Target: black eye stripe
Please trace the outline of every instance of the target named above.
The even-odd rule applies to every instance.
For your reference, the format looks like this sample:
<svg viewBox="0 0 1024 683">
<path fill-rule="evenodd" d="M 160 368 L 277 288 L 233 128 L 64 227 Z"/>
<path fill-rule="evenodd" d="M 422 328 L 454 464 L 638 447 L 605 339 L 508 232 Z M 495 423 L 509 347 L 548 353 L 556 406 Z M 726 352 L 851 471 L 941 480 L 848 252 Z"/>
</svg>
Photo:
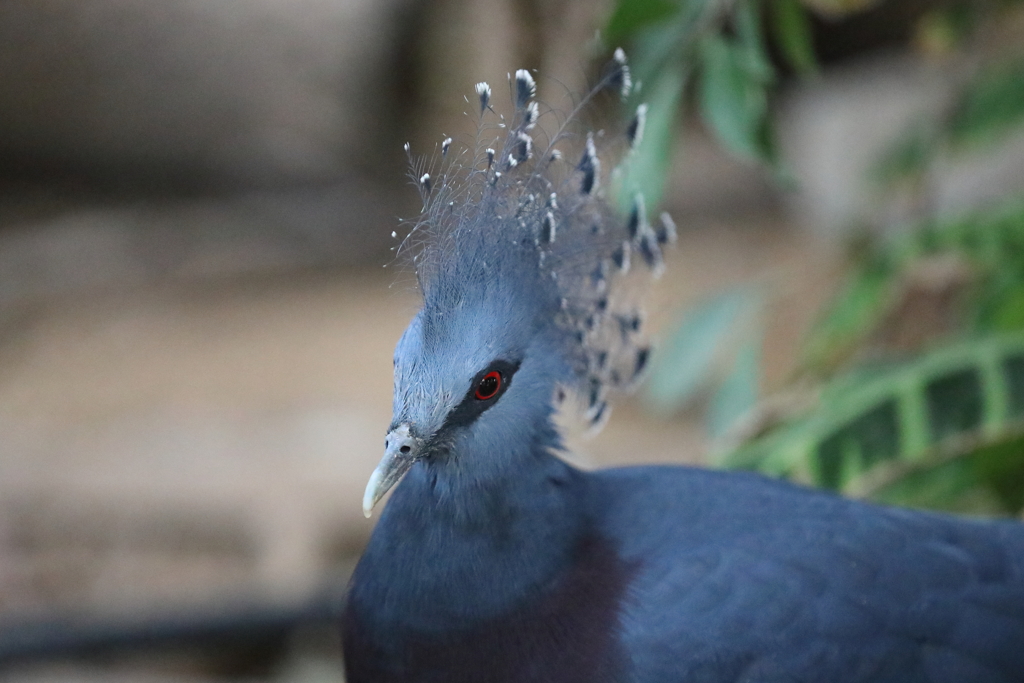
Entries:
<svg viewBox="0 0 1024 683">
<path fill-rule="evenodd" d="M 511 384 L 513 376 L 519 367 L 519 362 L 513 362 L 502 360 L 496 360 L 483 369 L 473 378 L 467 393 L 460 404 L 449 413 L 442 428 L 447 427 L 465 426 L 475 421 L 477 417 L 499 401 Z"/>
</svg>

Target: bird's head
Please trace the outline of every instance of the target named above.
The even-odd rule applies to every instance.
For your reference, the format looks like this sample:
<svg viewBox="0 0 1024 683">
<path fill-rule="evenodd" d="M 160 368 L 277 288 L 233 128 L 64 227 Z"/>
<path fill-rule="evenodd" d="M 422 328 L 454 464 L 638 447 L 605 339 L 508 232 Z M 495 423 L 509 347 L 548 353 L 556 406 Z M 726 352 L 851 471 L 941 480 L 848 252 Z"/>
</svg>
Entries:
<svg viewBox="0 0 1024 683">
<path fill-rule="evenodd" d="M 437 180 L 413 163 L 425 208 L 403 243 L 417 247 L 413 259 L 424 302 L 395 350 L 393 419 L 386 438 L 385 455 L 369 481 L 363 501 L 365 515 L 416 461 L 429 459 L 455 471 L 472 470 L 478 477 L 513 466 L 509 460 L 524 449 L 558 447 L 558 437 L 550 418 L 567 392 L 580 397 L 587 420 L 598 426 L 607 416 L 606 389 L 631 383 L 646 363 L 647 349 L 637 343 L 638 313 L 620 306 L 613 283 L 629 270 L 631 254 L 657 272 L 661 267 L 660 244 L 674 238 L 674 228 L 666 215 L 658 230 L 648 224 L 639 194 L 628 217 L 619 218 L 608 206 L 601 191 L 600 163 L 594 136 L 587 134 L 578 163 L 565 162 L 559 148 L 572 144 L 566 127 L 551 136 L 545 150 L 537 150 L 532 132 L 539 118 L 532 76 L 521 69 L 514 80 L 515 114 L 491 148 L 480 144 L 460 155 L 450 154 L 450 138 L 442 143 Z M 619 50 L 599 88 L 628 89 L 629 73 Z M 627 130 L 624 148 L 634 147 L 642 130 L 645 109 L 642 105 Z M 477 85 L 481 116 L 490 111 L 490 87 Z"/>
</svg>

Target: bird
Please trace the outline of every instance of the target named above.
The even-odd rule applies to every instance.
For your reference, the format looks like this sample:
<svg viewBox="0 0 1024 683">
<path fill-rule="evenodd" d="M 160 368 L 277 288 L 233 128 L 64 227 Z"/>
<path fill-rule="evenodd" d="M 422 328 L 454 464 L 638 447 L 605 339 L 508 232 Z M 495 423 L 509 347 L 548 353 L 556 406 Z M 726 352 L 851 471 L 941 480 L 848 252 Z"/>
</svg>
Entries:
<svg viewBox="0 0 1024 683">
<path fill-rule="evenodd" d="M 584 470 L 569 464 L 557 415 L 567 411 L 596 429 L 609 417 L 611 396 L 642 378 L 650 355 L 635 294 L 639 281 L 663 269 L 662 248 L 675 240 L 676 227 L 667 213 L 651 223 L 640 192 L 614 206 L 612 185 L 623 180 L 605 159 L 615 152 L 626 165 L 642 135 L 648 109 L 641 104 L 619 132 L 587 131 L 580 114 L 597 98 L 627 96 L 632 84 L 626 54 L 617 49 L 594 88 L 546 134 L 539 128 L 535 78 L 526 69 L 509 76 L 512 115 L 497 115 L 488 83 L 475 86 L 480 119 L 476 139 L 461 150 L 447 137 L 428 159 L 410 157 L 411 177 L 423 198 L 423 210 L 397 248 L 411 262 L 423 303 L 395 347 L 393 413 L 382 460 L 370 476 L 362 505 L 366 515 L 392 491 L 348 584 L 340 621 L 347 682 L 541 683 L 1024 682 L 1024 526 L 1013 520 L 978 520 L 871 504 L 755 474 L 666 465 Z"/>
</svg>

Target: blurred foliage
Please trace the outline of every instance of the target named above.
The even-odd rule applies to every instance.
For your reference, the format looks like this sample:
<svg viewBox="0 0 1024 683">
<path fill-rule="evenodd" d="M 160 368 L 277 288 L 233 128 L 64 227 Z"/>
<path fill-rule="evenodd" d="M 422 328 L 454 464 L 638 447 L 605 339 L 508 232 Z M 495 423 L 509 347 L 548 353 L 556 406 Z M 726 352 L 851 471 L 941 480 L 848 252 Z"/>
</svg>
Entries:
<svg viewBox="0 0 1024 683">
<path fill-rule="evenodd" d="M 946 130 L 950 143 L 954 145 L 992 144 L 997 142 L 1009 131 L 1024 122 L 1024 61 L 1016 60 L 1009 63 L 997 65 L 984 70 L 964 88 L 946 124 Z"/>
<path fill-rule="evenodd" d="M 947 106 L 939 115 L 915 121 L 893 143 L 890 149 L 880 160 L 872 174 L 883 187 L 902 185 L 924 190 L 926 178 L 936 162 L 943 158 L 966 153 L 983 153 L 991 150 L 1009 135 L 1019 131 L 1024 123 L 1024 48 L 1011 39 L 1009 48 L 998 46 L 984 50 L 976 43 L 986 40 L 985 30 L 1006 15 L 1019 12 L 1020 0 L 1006 0 L 990 3 L 979 3 L 963 0 L 946 4 L 925 15 L 918 23 L 915 42 L 921 52 L 934 58 L 945 59 L 959 51 L 970 50 L 981 53 L 973 68 L 966 69 Z"/>
<path fill-rule="evenodd" d="M 872 244 L 860 254 L 859 264 L 810 336 L 804 364 L 807 371 L 824 380 L 821 399 L 812 411 L 772 426 L 722 459 L 726 466 L 758 469 L 890 503 L 981 513 L 1020 514 L 1024 506 L 1024 197 L 1016 197 L 959 216 L 928 219 L 888 240 Z M 892 343 L 905 338 L 896 328 L 926 330 L 906 349 Z M 928 306 L 928 297 L 942 304 L 942 325 L 928 329 L 928 318 L 935 322 L 935 306 Z"/>
<path fill-rule="evenodd" d="M 777 0 L 769 4 L 771 15 L 771 30 L 775 43 L 784 55 L 788 63 L 799 73 L 805 75 L 816 73 L 817 63 L 813 49 L 813 38 L 809 18 L 798 0 Z"/>
<path fill-rule="evenodd" d="M 1015 56 L 989 65 L 981 69 L 959 89 L 945 115 L 935 120 L 917 121 L 900 136 L 874 169 L 873 175 L 883 185 L 918 182 L 927 175 L 932 166 L 940 156 L 970 152 L 985 151 L 994 147 L 1009 134 L 1019 131 L 1024 121 L 1024 59 Z"/>
<path fill-rule="evenodd" d="M 820 380 L 820 395 L 810 409 L 770 423 L 754 424 L 739 440 L 745 443 L 721 456 L 722 466 L 757 470 L 889 503 L 987 514 L 1020 514 L 1024 508 L 1024 198 L 1016 198 L 956 217 L 932 219 L 863 251 L 859 266 L 810 336 L 804 368 Z M 905 329 L 916 332 L 907 349 Z"/>
<path fill-rule="evenodd" d="M 714 393 L 708 411 L 708 429 L 714 435 L 720 435 L 727 430 L 732 421 L 751 409 L 757 401 L 760 370 L 760 335 L 754 332 L 761 306 L 759 298 L 753 290 L 746 288 L 723 292 L 690 309 L 655 357 L 655 366 L 645 387 L 646 397 L 654 409 L 663 415 L 680 411 L 695 397 L 711 389 Z"/>
<path fill-rule="evenodd" d="M 622 166 L 614 184 L 621 212 L 629 212 L 635 192 L 642 190 L 649 208 L 660 203 L 683 111 L 692 110 L 726 150 L 741 159 L 768 167 L 782 183 L 792 182 L 778 157 L 770 112 L 770 94 L 777 81 L 777 68 L 770 55 L 778 54 L 787 68 L 807 76 L 817 72 L 812 29 L 805 2 L 796 0 L 618 0 L 606 26 L 605 39 L 611 45 L 627 45 L 636 86 L 627 107 L 631 110 L 643 101 L 648 107 L 646 131 L 638 148 Z M 662 413 L 674 412 L 711 387 L 715 393 L 708 405 L 708 427 L 713 434 L 724 433 L 732 422 L 756 404 L 760 371 L 760 333 L 752 332 L 762 304 L 754 289 L 727 293 L 696 308 L 683 321 L 666 350 L 658 354 L 648 393 L 651 404 Z M 830 13 L 851 11 L 869 3 L 819 2 Z M 746 340 L 732 346 L 726 342 L 731 337 Z M 736 325 L 745 329 L 737 338 Z"/>
<path fill-rule="evenodd" d="M 655 360 L 645 397 L 661 413 L 675 413 L 702 398 L 709 431 L 720 438 L 722 466 L 752 469 L 891 503 L 982 513 L 1019 513 L 1024 506 L 1024 199 L 1014 199 L 958 216 L 929 215 L 885 240 L 867 234 L 853 251 L 853 273 L 809 336 L 802 364 L 784 401 L 760 398 L 763 301 L 754 287 L 723 293 L 689 310 Z M 770 99 L 780 61 L 797 74 L 817 73 L 809 10 L 829 18 L 876 4 L 857 0 L 619 0 L 606 31 L 611 42 L 629 44 L 638 85 L 632 106 L 646 98 L 654 127 L 620 180 L 620 197 L 630 197 L 642 186 L 652 206 L 659 202 L 680 113 L 690 107 L 726 150 L 742 159 L 765 165 L 785 180 L 772 135 Z M 959 84 L 941 115 L 916 121 L 880 159 L 872 174 L 883 187 L 925 194 L 933 165 L 954 154 L 987 152 L 1024 125 L 1024 56 L 1017 49 L 979 48 L 978 29 L 1016 2 L 953 1 L 938 4 L 918 21 L 913 47 L 928 58 L 943 58 L 958 51 L 984 55 L 956 74 Z"/>
<path fill-rule="evenodd" d="M 859 264 L 809 336 L 803 365 L 817 376 L 828 377 L 866 348 L 909 289 L 916 285 L 911 274 L 923 264 L 948 263 L 940 258 L 951 256 L 967 270 L 966 279 L 960 271 L 946 273 L 948 281 L 928 283 L 932 290 L 963 288 L 963 300 L 949 302 L 957 319 L 956 333 L 979 334 L 1024 329 L 1024 198 L 1013 198 L 987 208 L 968 212 L 956 217 L 927 220 L 883 243 L 870 245 L 859 255 Z M 899 321 L 906 325 L 915 321 Z"/>
<path fill-rule="evenodd" d="M 807 74 L 816 71 L 810 26 L 803 4 L 796 0 L 618 0 L 604 33 L 609 45 L 629 45 L 631 65 L 637 86 L 628 105 L 631 110 L 640 102 L 648 104 L 648 123 L 643 140 L 618 179 L 617 193 L 621 209 L 626 212 L 635 193 L 642 188 L 649 207 L 658 206 L 663 191 L 681 111 L 691 105 L 725 148 L 743 160 L 767 165 L 782 178 L 787 177 L 779 162 L 771 124 L 769 94 L 776 81 L 776 69 L 769 55 L 769 44 L 775 45 L 794 71 Z"/>
<path fill-rule="evenodd" d="M 1017 514 L 1024 508 L 1024 331 L 985 335 L 923 354 L 911 361 L 867 368 L 843 374 L 826 384 L 814 408 L 803 415 L 788 419 L 722 457 L 722 466 L 756 470 L 889 503 L 969 512 Z"/>
<path fill-rule="evenodd" d="M 774 80 L 774 70 L 766 54 L 761 34 L 760 8 L 751 1 L 739 3 L 733 17 L 734 34 L 711 34 L 701 39 L 697 55 L 702 67 L 698 91 L 699 109 L 703 120 L 715 133 L 724 146 L 739 157 L 770 162 L 776 161 L 768 120 L 768 101 L 767 88 Z"/>
</svg>

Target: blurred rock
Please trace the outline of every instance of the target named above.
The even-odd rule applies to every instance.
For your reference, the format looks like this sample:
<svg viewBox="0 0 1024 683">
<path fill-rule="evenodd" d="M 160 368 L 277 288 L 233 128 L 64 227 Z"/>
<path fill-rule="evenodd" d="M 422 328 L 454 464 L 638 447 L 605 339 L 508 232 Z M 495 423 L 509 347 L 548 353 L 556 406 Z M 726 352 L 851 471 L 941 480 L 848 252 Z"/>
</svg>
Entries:
<svg viewBox="0 0 1024 683">
<path fill-rule="evenodd" d="M 881 185 L 872 178 L 872 171 L 892 145 L 909 131 L 941 118 L 952 98 L 964 65 L 949 61 L 937 63 L 906 53 L 880 55 L 829 70 L 823 78 L 793 86 L 782 98 L 778 118 L 783 155 L 796 175 L 799 190 L 788 197 L 798 222 L 823 234 L 840 237 L 853 227 L 869 224 L 893 225 L 918 217 L 920 207 L 883 193 Z M 955 154 L 942 150 L 927 176 L 920 200 L 927 203 L 927 212 L 953 212 L 975 207 L 1024 188 L 1024 132 L 1004 139 L 996 148 L 989 146 Z"/>
<path fill-rule="evenodd" d="M 113 205 L 90 203 L 42 210 L 43 216 L 24 217 L 16 215 L 5 220 L 4 202 L 0 200 L 0 224 L 7 223 L 0 233 L 0 324 L 14 310 L 56 297 L 123 290 L 140 286 L 195 282 L 363 264 L 368 261 L 386 264 L 391 231 L 396 227 L 402 201 L 396 201 L 390 189 L 355 176 L 338 185 L 284 190 L 252 191 L 224 198 L 188 199 L 147 199 Z"/>
<path fill-rule="evenodd" d="M 40 310 L 0 347 L 0 430 L 5 439 L 0 478 L 0 612 L 71 609 L 103 613 L 150 604 L 196 605 L 215 597 L 258 595 L 269 602 L 303 596 L 356 555 L 371 526 L 361 515 L 361 490 L 379 455 L 381 438 L 390 415 L 390 352 L 413 307 L 408 290 L 389 294 L 386 279 L 337 279 L 318 276 L 253 289 L 244 285 L 153 291 L 66 301 Z"/>
<path fill-rule="evenodd" d="M 710 217 L 739 219 L 740 223 L 755 215 L 763 216 L 767 224 L 771 224 L 778 213 L 782 191 L 767 169 L 753 162 L 743 160 L 731 155 L 707 129 L 695 120 L 689 120 L 678 132 L 663 201 L 677 221 L 686 222 L 693 218 L 699 222 Z"/>
<path fill-rule="evenodd" d="M 396 50 L 401 13 L 411 0 L 261 0 L 243 3 L 197 3 L 184 0 L 84 0 L 72 4 L 50 0 L 11 0 L 0 4 L 0 165 L 7 174 L 71 172 L 86 176 L 151 177 L 194 186 L 209 182 L 256 185 L 332 180 L 346 168 L 372 165 L 377 158 L 394 80 L 391 64 Z"/>
<path fill-rule="evenodd" d="M 826 77 L 795 85 L 782 98 L 777 118 L 783 156 L 792 167 L 799 189 L 789 198 L 801 224 L 827 235 L 838 236 L 855 223 L 879 218 L 879 188 L 870 181 L 869 170 L 880 161 L 883 153 L 912 123 L 938 111 L 948 98 L 950 85 L 935 65 L 904 56 L 890 54 L 830 69 Z"/>
<path fill-rule="evenodd" d="M 468 104 L 466 97 L 475 102 L 473 87 L 476 82 L 485 81 L 492 85 L 494 109 L 500 113 L 507 113 L 510 103 L 509 74 L 520 68 L 530 69 L 536 74 L 539 100 L 557 109 L 571 108 L 573 97 L 586 90 L 598 60 L 609 55 L 597 53 L 595 36 L 613 6 L 609 0 L 551 0 L 544 2 L 509 0 L 438 0 L 423 5 L 423 24 L 416 53 L 414 82 L 417 90 L 415 127 L 410 133 L 415 151 L 428 153 L 447 135 L 457 140 L 472 141 L 477 129 L 476 107 Z M 553 117 L 541 116 L 540 129 L 554 124 Z"/>
<path fill-rule="evenodd" d="M 979 206 L 1012 193 L 1020 193 L 1024 186 L 1024 131 L 1019 131 L 993 145 L 939 160 L 931 178 L 931 190 L 938 212 L 953 212 Z"/>
</svg>

